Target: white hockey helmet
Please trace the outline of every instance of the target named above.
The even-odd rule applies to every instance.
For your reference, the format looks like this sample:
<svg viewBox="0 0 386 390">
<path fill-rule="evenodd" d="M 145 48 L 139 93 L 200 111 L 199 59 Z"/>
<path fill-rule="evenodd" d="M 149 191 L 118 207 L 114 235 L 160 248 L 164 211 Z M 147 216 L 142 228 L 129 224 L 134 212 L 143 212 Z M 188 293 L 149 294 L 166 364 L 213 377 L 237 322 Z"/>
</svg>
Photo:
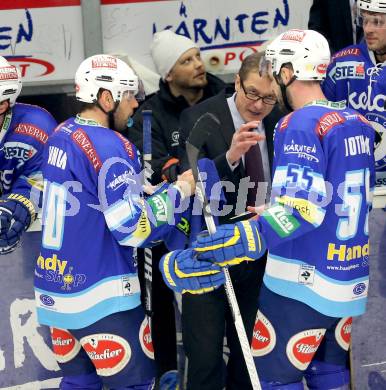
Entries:
<svg viewBox="0 0 386 390">
<path fill-rule="evenodd" d="M 20 93 L 22 88 L 21 74 L 19 69 L 15 66 L 10 64 L 4 57 L 0 56 L 0 102 L 2 102 L 9 99 L 11 107 L 15 104 L 16 100 Z"/>
<path fill-rule="evenodd" d="M 359 0 L 358 3 L 358 8 L 361 10 L 380 13 L 386 13 L 386 1 L 378 0 Z"/>
<path fill-rule="evenodd" d="M 125 92 L 130 92 L 135 96 L 139 90 L 139 81 L 137 76 L 127 63 L 113 56 L 101 54 L 89 57 L 82 62 L 76 72 L 75 78 L 76 96 L 77 100 L 88 103 L 96 103 L 98 91 L 102 88 L 110 91 L 115 102 L 120 102 Z"/>
<path fill-rule="evenodd" d="M 297 80 L 323 80 L 326 75 L 326 70 L 330 60 L 330 51 L 328 42 L 324 36 L 317 32 L 312 30 L 306 30 L 292 29 L 280 34 L 272 43 L 267 46 L 265 53 L 265 59 L 271 63 L 273 75 L 275 76 L 279 75 L 281 67 L 288 62 L 293 65 L 294 75 Z"/>
</svg>

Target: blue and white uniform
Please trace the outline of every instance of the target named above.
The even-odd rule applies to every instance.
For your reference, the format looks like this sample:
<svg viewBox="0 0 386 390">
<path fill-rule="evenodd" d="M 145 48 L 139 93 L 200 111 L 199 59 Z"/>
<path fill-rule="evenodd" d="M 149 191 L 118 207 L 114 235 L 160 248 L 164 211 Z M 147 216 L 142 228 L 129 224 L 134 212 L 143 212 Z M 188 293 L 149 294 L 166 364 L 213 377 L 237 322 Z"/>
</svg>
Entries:
<svg viewBox="0 0 386 390">
<path fill-rule="evenodd" d="M 84 381 L 89 388 L 101 389 L 103 384 L 111 388 L 129 388 L 148 389 L 155 374 L 150 328 L 141 305 L 137 266 L 133 248 L 145 245 L 151 245 L 167 234 L 178 220 L 170 221 L 182 198 L 178 189 L 171 185 L 144 199 L 142 192 L 141 167 L 138 153 L 134 145 L 120 134 L 93 121 L 75 117 L 63 122 L 49 139 L 43 163 L 44 189 L 42 246 L 35 268 L 35 292 L 38 320 L 42 324 L 50 326 L 54 353 L 64 375 L 61 388 L 70 389 Z"/>
<path fill-rule="evenodd" d="M 324 315 L 336 318 L 364 314 L 368 290 L 369 265 L 368 216 L 370 208 L 374 181 L 374 156 L 373 152 L 374 132 L 363 116 L 339 103 L 328 103 L 324 101 L 317 101 L 284 117 L 277 125 L 274 144 L 275 151 L 272 206 L 258 220 L 269 251 L 264 282 L 268 289 L 276 293 L 305 303 Z"/>
<path fill-rule="evenodd" d="M 310 104 L 286 116 L 277 124 L 274 143 L 275 153 L 271 205 L 256 221 L 269 249 L 263 287 L 259 299 L 259 308 L 253 334 L 252 350 L 264 389 L 303 389 L 302 378 L 306 378 L 309 388 L 321 389 L 344 388 L 349 382 L 349 373 L 347 363 L 351 332 L 351 316 L 364 314 L 368 292 L 369 264 L 369 247 L 368 220 L 375 178 L 375 169 L 373 148 L 375 132 L 363 116 L 343 104 L 324 101 L 315 101 Z"/>
<path fill-rule="evenodd" d="M 356 110 L 366 117 L 381 138 L 375 151 L 376 169 L 376 185 L 386 185 L 386 76 L 386 70 L 385 63 L 377 63 L 375 56 L 373 51 L 369 51 L 364 40 L 360 44 L 350 46 L 336 53 L 327 69 L 326 78 L 322 85 L 323 92 L 328 99 L 332 101 L 346 100 L 347 106 Z"/>
<path fill-rule="evenodd" d="M 42 177 L 41 170 L 42 156 L 44 148 L 49 136 L 53 131 L 57 124 L 53 117 L 45 110 L 37 106 L 17 103 L 5 114 L 3 124 L 0 131 L 0 186 L 2 195 L 13 194 L 18 194 L 28 199 L 31 197 L 31 188 L 37 189 L 35 201 L 39 199 L 39 193 L 42 188 Z M 35 203 L 36 208 L 39 205 Z"/>
<path fill-rule="evenodd" d="M 41 252 L 37 260 L 35 271 L 35 289 L 38 319 L 41 324 L 68 329 L 84 328 L 113 313 L 133 309 L 140 305 L 140 288 L 137 276 L 137 265 L 133 255 L 133 248 L 159 240 L 170 228 L 168 221 L 174 206 L 182 197 L 173 185 L 163 192 L 149 197 L 145 203 L 141 196 L 140 163 L 136 147 L 121 135 L 92 121 L 72 118 L 62 124 L 49 140 L 43 164 L 43 171 L 45 182 L 43 214 L 44 225 Z"/>
</svg>

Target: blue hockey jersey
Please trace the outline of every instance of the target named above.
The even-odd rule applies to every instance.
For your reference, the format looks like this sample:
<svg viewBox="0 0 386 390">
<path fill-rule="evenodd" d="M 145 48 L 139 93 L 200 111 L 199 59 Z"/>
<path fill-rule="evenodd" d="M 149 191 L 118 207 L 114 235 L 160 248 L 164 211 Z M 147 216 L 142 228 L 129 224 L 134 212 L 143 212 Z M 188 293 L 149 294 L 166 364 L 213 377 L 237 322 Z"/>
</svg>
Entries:
<svg viewBox="0 0 386 390">
<path fill-rule="evenodd" d="M 43 151 L 49 136 L 54 130 L 57 124 L 53 117 L 47 111 L 40 107 L 26 104 L 16 103 L 5 116 L 3 124 L 0 133 L 0 188 L 3 195 L 11 193 L 20 194 L 29 199 L 31 198 L 31 189 L 34 188 L 35 192 L 32 191 L 33 199 L 31 199 L 36 206 L 38 206 L 39 200 L 39 195 L 43 187 L 43 183 L 41 171 L 41 167 Z"/>
<path fill-rule="evenodd" d="M 168 223 L 173 212 L 173 206 L 182 200 L 179 191 L 173 186 L 151 196 L 144 201 L 142 195 L 141 167 L 136 147 L 121 135 L 92 121 L 76 117 L 63 123 L 49 140 L 43 163 L 44 186 L 43 229 L 41 252 L 37 260 L 35 270 L 35 294 L 39 323 L 66 329 L 83 328 L 112 313 L 131 309 L 140 305 L 140 289 L 137 273 L 137 265 L 133 253 L 133 248 L 161 239 L 172 227 Z"/>
<path fill-rule="evenodd" d="M 266 240 L 269 251 L 264 281 L 268 288 L 278 294 L 304 302 L 325 315 L 336 317 L 359 315 L 364 313 L 368 290 L 369 256 L 368 215 L 371 207 L 372 191 L 374 183 L 374 157 L 373 153 L 374 131 L 363 116 L 339 103 L 317 101 L 294 112 L 280 120 L 276 127 L 274 145 L 275 155 L 271 205 L 257 221 Z"/>
<path fill-rule="evenodd" d="M 378 134 L 382 138 L 375 151 L 375 155 L 377 176 L 377 185 L 386 185 L 386 72 L 386 63 L 377 63 L 373 52 L 368 50 L 365 40 L 359 44 L 351 46 L 344 49 L 335 54 L 327 70 L 326 78 L 322 85 L 323 92 L 327 98 L 332 101 L 346 100 L 347 106 L 356 110 L 366 117 Z"/>
</svg>

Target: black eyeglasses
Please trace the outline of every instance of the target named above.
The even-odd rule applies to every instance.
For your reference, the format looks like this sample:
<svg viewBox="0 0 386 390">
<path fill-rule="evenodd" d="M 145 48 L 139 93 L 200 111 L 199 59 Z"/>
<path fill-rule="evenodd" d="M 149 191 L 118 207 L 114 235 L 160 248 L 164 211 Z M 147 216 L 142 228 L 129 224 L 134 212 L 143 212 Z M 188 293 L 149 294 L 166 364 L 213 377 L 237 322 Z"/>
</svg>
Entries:
<svg viewBox="0 0 386 390">
<path fill-rule="evenodd" d="M 257 101 L 262 100 L 263 103 L 269 105 L 275 105 L 277 102 L 276 98 L 272 96 L 261 96 L 257 94 L 252 92 L 246 91 L 243 83 L 240 77 L 240 83 L 244 93 L 247 99 L 254 101 Z"/>
</svg>

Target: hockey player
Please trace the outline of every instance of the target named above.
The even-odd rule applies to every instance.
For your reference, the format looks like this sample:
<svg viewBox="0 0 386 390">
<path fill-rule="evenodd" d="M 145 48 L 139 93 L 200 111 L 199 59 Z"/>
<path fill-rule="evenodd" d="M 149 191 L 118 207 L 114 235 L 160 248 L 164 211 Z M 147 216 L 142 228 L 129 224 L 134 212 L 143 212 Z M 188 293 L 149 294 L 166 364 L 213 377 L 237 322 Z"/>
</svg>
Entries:
<svg viewBox="0 0 386 390">
<path fill-rule="evenodd" d="M 358 0 L 358 20 L 364 31 L 364 40 L 356 45 L 349 46 L 335 54 L 327 70 L 326 80 L 322 83 L 322 88 L 325 95 L 331 101 L 345 100 L 348 107 L 355 109 L 367 118 L 378 134 L 376 140 L 377 146 L 375 151 L 376 169 L 376 185 L 386 185 L 386 69 L 385 65 L 386 57 L 386 1 L 378 0 Z"/>
<path fill-rule="evenodd" d="M 140 290 L 137 275 L 137 265 L 133 256 L 133 248 L 158 240 L 170 229 L 169 220 L 173 216 L 174 205 L 179 203 L 195 189 L 191 173 L 182 175 L 176 183 L 144 199 L 137 179 L 141 169 L 136 148 L 118 132 L 124 130 L 138 103 L 136 97 L 139 90 L 139 80 L 128 65 L 112 56 L 96 55 L 84 60 L 76 72 L 76 99 L 84 103 L 79 114 L 63 123 L 49 140 L 43 164 L 43 172 L 45 180 L 43 214 L 44 225 L 41 252 L 35 267 L 35 289 L 38 318 L 40 323 L 51 327 L 53 350 L 65 376 L 61 384 L 61 389 L 101 389 L 103 385 L 111 389 L 149 389 L 154 375 L 151 340 L 148 326 L 140 301 Z M 210 270 L 214 265 L 208 264 Z"/>
<path fill-rule="evenodd" d="M 328 102 L 319 86 L 329 62 L 329 50 L 327 41 L 321 34 L 310 30 L 289 30 L 276 38 L 266 49 L 266 58 L 273 74 L 278 98 L 295 111 L 278 121 L 274 142 L 275 154 L 271 204 L 258 219 L 220 226 L 215 234 L 198 236 L 195 249 L 199 259 L 213 261 L 219 266 L 258 259 L 267 247 L 269 251 L 263 286 L 261 290 L 252 348 L 263 389 L 303 389 L 302 380 L 304 376 L 311 389 L 349 389 L 348 352 L 350 337 L 350 317 L 364 314 L 368 291 L 369 257 L 368 217 L 374 180 L 373 129 L 362 115 L 340 103 Z M 179 261 L 185 253 L 169 254 L 169 262 Z"/>
<path fill-rule="evenodd" d="M 9 63 L 5 58 L 0 56 L 0 201 L 0 254 L 6 254 L 12 252 L 19 242 L 22 234 L 35 219 L 37 214 L 42 186 L 41 164 L 43 148 L 56 125 L 54 118 L 45 110 L 37 106 L 15 103 L 22 89 L 21 75 L 19 69 Z"/>
</svg>

